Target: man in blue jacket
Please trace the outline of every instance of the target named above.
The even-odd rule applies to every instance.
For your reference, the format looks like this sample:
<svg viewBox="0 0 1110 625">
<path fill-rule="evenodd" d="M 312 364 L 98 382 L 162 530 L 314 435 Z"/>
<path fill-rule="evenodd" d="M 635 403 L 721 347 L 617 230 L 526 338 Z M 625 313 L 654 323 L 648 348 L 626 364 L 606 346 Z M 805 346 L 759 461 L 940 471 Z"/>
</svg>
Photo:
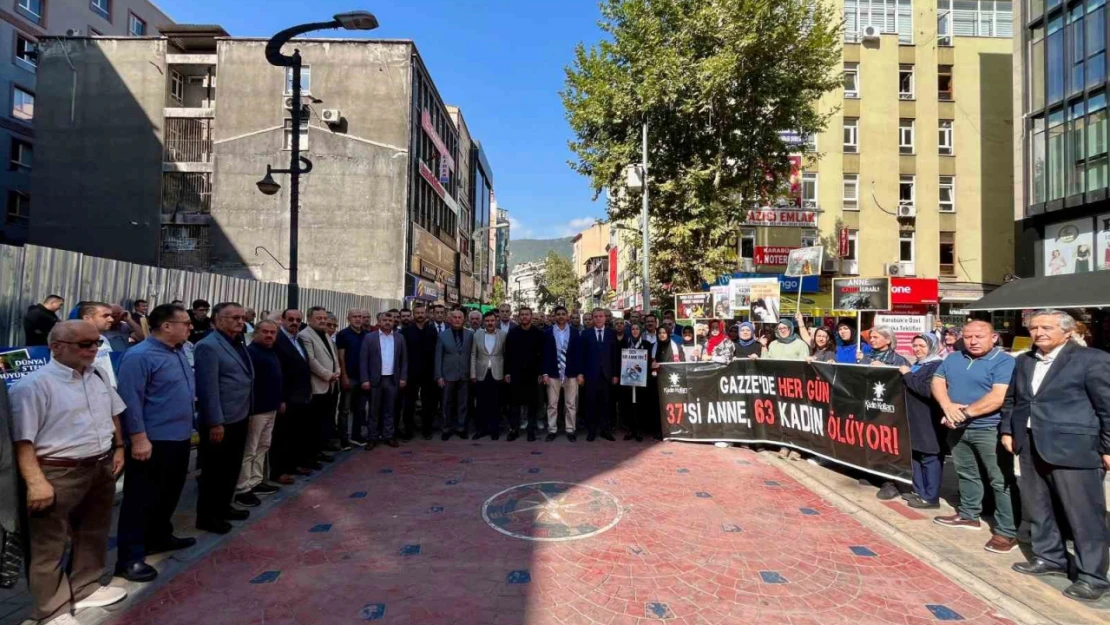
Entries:
<svg viewBox="0 0 1110 625">
<path fill-rule="evenodd" d="M 542 358 L 543 381 L 547 394 L 547 410 L 548 434 L 545 440 L 551 443 L 558 435 L 558 411 L 560 391 L 563 392 L 565 407 L 565 431 L 568 441 L 576 442 L 575 430 L 578 401 L 579 380 L 581 371 L 581 336 L 568 322 L 568 311 L 564 306 L 557 306 L 554 312 L 555 324 L 546 330 Z"/>
<path fill-rule="evenodd" d="M 592 326 L 582 331 L 582 368 L 579 378 L 579 385 L 585 385 L 586 393 L 586 422 L 588 430 L 587 441 L 593 442 L 600 432 L 601 437 L 610 441 L 615 440 L 610 430 L 611 412 L 611 387 L 618 384 L 619 356 L 619 349 L 616 335 L 611 328 L 606 327 L 606 315 L 604 309 L 596 308 L 592 314 Z"/>
<path fill-rule="evenodd" d="M 228 520 L 246 520 L 250 512 L 230 507 L 240 471 L 248 430 L 248 418 L 252 404 L 254 371 L 252 363 L 243 340 L 246 313 L 240 304 L 225 301 L 213 309 L 213 331 L 197 344 L 194 356 L 200 436 L 200 454 L 202 466 L 197 505 L 197 529 L 223 534 L 233 529 Z"/>
</svg>

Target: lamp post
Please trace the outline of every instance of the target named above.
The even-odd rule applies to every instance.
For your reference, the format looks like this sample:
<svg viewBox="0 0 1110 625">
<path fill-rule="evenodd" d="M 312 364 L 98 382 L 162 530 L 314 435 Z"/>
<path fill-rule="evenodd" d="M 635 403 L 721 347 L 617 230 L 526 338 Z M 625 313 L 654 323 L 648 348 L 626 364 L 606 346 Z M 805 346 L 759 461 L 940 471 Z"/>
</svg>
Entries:
<svg viewBox="0 0 1110 625">
<path fill-rule="evenodd" d="M 651 312 L 650 295 L 650 280 L 649 263 L 650 247 L 649 218 L 648 214 L 649 200 L 648 181 L 649 177 L 648 156 L 648 124 L 645 118 L 642 127 L 642 163 L 638 165 L 631 165 L 625 170 L 635 170 L 634 172 L 630 171 L 626 178 L 627 187 L 633 191 L 642 190 L 641 228 L 638 232 L 642 233 L 642 245 L 643 249 L 642 268 L 643 277 L 642 282 L 643 314 L 646 315 Z M 613 226 L 619 229 L 634 230 L 626 227 Z"/>
<path fill-rule="evenodd" d="M 363 10 L 335 15 L 331 21 L 303 24 L 286 29 L 274 35 L 267 43 L 265 53 L 267 61 L 274 66 L 292 68 L 292 82 L 291 143 L 290 164 L 288 169 L 275 169 L 268 165 L 265 177 L 256 184 L 261 193 L 272 196 L 280 191 L 280 185 L 273 179 L 272 174 L 290 174 L 290 230 L 288 308 L 297 308 L 299 303 L 298 265 L 299 213 L 299 191 L 300 175 L 309 173 L 312 169 L 312 162 L 300 153 L 300 126 L 302 118 L 301 91 L 302 58 L 296 48 L 291 56 L 281 54 L 281 47 L 294 37 L 316 30 L 339 28 L 350 30 L 373 30 L 379 25 L 375 15 Z"/>
</svg>

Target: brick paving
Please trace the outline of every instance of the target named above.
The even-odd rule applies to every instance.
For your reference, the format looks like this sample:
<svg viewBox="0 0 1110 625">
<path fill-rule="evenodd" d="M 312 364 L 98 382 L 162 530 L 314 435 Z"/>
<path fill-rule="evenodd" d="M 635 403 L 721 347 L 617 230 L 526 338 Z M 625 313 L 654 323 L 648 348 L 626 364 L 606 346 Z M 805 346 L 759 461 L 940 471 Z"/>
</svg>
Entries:
<svg viewBox="0 0 1110 625">
<path fill-rule="evenodd" d="M 855 624 L 1008 623 L 988 605 L 865 528 L 748 450 L 688 444 L 493 442 L 415 442 L 400 448 L 358 452 L 110 621 L 118 625 L 307 625 L 372 621 L 387 624 L 593 624 L 697 623 L 818 625 Z"/>
</svg>

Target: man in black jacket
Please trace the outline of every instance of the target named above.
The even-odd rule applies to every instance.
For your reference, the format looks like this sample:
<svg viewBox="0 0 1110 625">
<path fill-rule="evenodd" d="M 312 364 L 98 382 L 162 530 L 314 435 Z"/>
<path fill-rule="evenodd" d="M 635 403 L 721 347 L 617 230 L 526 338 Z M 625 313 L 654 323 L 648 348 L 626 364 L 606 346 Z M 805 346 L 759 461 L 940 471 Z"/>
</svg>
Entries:
<svg viewBox="0 0 1110 625">
<path fill-rule="evenodd" d="M 537 424 L 536 406 L 537 390 L 541 380 L 541 358 L 544 340 L 543 332 L 533 325 L 533 311 L 528 307 L 520 307 L 518 311 L 519 325 L 512 326 L 508 333 L 505 356 L 505 364 L 506 380 L 510 386 L 512 408 L 509 414 L 509 433 L 506 440 L 512 441 L 519 437 L 519 427 L 521 423 L 527 423 L 527 438 L 530 442 L 535 440 Z"/>
<path fill-rule="evenodd" d="M 401 439 L 407 441 L 412 439 L 415 434 L 415 413 L 418 397 L 421 405 L 421 427 L 424 440 L 431 440 L 433 421 L 439 410 L 439 403 L 442 392 L 435 381 L 433 372 L 434 366 L 436 343 L 438 339 L 434 324 L 428 319 L 426 307 L 421 304 L 415 304 L 412 310 L 412 323 L 399 330 L 407 348 L 408 366 L 408 382 L 403 390 L 404 402 Z"/>
<path fill-rule="evenodd" d="M 1020 485 L 1025 511 L 1031 525 L 1033 559 L 1013 565 L 1015 571 L 1033 576 L 1067 575 L 1067 552 L 1053 502 L 1058 501 L 1074 541 L 1077 578 L 1064 592 L 1066 597 L 1085 602 L 1095 602 L 1110 591 L 1107 574 L 1110 563 L 1103 476 L 1110 468 L 1110 355 L 1069 342 L 1076 321 L 1064 311 L 1047 310 L 1035 312 L 1028 326 L 1036 349 L 1019 355 L 1002 410 L 1000 426 L 1002 446 L 1019 456 L 1021 470 Z"/>
<path fill-rule="evenodd" d="M 30 306 L 23 320 L 25 336 L 25 346 L 44 346 L 48 345 L 47 338 L 50 331 L 59 321 L 57 313 L 64 303 L 63 298 L 57 295 L 49 295 L 43 303 Z"/>
<path fill-rule="evenodd" d="M 303 348 L 297 340 L 297 334 L 300 330 L 303 316 L 299 310 L 289 309 L 284 311 L 274 349 L 281 364 L 283 389 L 286 411 L 276 417 L 270 456 L 271 478 L 282 484 L 291 484 L 293 472 L 307 476 L 311 471 L 323 467 L 313 458 L 307 458 L 309 448 L 315 449 L 314 445 L 307 444 L 298 433 L 308 428 L 311 422 L 310 403 L 312 399 L 311 372 Z"/>
</svg>

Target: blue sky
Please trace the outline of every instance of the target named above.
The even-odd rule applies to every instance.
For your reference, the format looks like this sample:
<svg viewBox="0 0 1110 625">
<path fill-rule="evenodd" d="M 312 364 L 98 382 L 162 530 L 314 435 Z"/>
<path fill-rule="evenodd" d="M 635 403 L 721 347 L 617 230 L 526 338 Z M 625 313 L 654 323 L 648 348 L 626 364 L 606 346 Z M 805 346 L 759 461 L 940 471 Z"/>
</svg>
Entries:
<svg viewBox="0 0 1110 625">
<path fill-rule="evenodd" d="M 509 210 L 513 222 L 512 239 L 564 237 L 591 224 L 604 210 L 603 200 L 594 204 L 588 182 L 565 164 L 572 156 L 566 144 L 571 134 L 558 93 L 563 86 L 564 68 L 572 59 L 574 45 L 581 40 L 593 44 L 602 34 L 595 24 L 600 16 L 596 0 L 561 0 L 552 3 L 521 0 L 423 0 L 419 2 L 348 0 L 154 0 L 178 23 L 218 23 L 234 36 L 268 36 L 290 25 L 329 19 L 335 13 L 361 9 L 374 12 L 382 26 L 372 36 L 414 40 L 442 96 L 449 103 L 462 107 L 470 132 L 482 142 L 494 172 L 495 191 L 500 206 Z M 322 36 L 337 36 L 339 31 L 323 31 Z"/>
</svg>

